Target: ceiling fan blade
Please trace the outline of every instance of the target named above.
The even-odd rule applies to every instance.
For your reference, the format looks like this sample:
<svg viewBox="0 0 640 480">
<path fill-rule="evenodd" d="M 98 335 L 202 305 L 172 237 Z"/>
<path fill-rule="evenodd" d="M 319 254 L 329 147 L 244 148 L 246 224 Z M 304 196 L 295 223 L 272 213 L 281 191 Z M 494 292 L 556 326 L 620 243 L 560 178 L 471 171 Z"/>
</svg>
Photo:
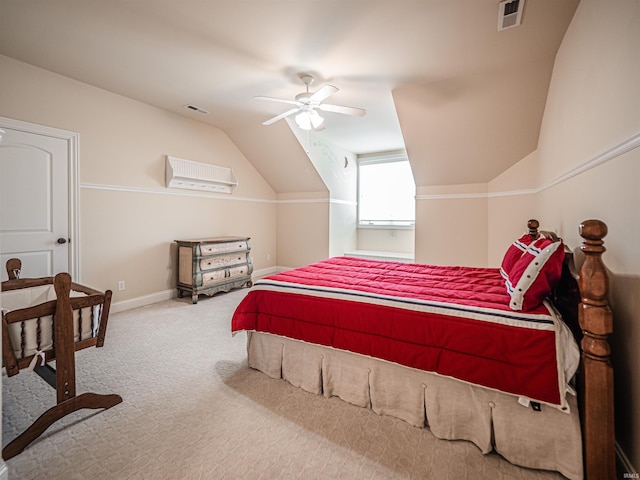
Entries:
<svg viewBox="0 0 640 480">
<path fill-rule="evenodd" d="M 302 108 L 294 108 L 272 118 L 262 123 L 262 125 L 270 125 L 278 121 L 279 120 L 284 118 L 294 113 L 298 112 Z"/>
<path fill-rule="evenodd" d="M 272 97 L 262 96 L 256 96 L 253 98 L 258 99 L 272 101 L 300 106 L 300 102 L 296 100 L 284 99 Z"/>
<path fill-rule="evenodd" d="M 335 105 L 327 104 L 320 104 L 318 107 L 320 110 L 337 113 L 345 114 L 355 116 L 361 116 L 365 115 L 366 111 L 365 109 L 353 107 Z"/>
<path fill-rule="evenodd" d="M 337 87 L 328 84 L 324 84 L 321 88 L 311 95 L 310 100 L 314 102 L 320 103 L 331 95 L 335 93 L 339 90 Z"/>
</svg>

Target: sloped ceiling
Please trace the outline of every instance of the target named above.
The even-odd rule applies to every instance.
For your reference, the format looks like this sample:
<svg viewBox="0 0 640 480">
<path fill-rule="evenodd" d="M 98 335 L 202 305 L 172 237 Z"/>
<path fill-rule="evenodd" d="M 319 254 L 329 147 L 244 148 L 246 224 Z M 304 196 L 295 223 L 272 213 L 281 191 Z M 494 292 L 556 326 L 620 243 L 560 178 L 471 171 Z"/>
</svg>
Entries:
<svg viewBox="0 0 640 480">
<path fill-rule="evenodd" d="M 419 185 L 443 185 L 477 183 L 487 182 L 536 149 L 539 130 L 545 105 L 548 84 L 551 76 L 552 64 L 545 59 L 529 59 L 515 67 L 511 65 L 486 71 L 472 72 L 449 79 L 400 88 L 394 92 L 395 102 L 415 177 L 421 180 Z"/>
<path fill-rule="evenodd" d="M 316 79 L 311 90 L 329 82 L 341 89 L 330 98 L 330 103 L 366 108 L 367 116 L 357 118 L 325 112 L 326 128 L 318 134 L 356 154 L 407 148 L 418 186 L 486 182 L 535 149 L 555 54 L 580 0 L 526 0 L 521 26 L 497 32 L 498 0 L 207 0 L 108 0 L 3 0 L 0 4 L 0 54 L 151 104 L 223 129 L 278 193 L 316 189 L 318 177 L 304 174 L 310 163 L 285 121 L 266 127 L 260 123 L 288 109 L 288 105 L 255 100 L 256 95 L 291 98 L 305 89 L 297 74 L 310 71 Z M 211 112 L 206 116 L 183 108 L 189 103 Z"/>
<path fill-rule="evenodd" d="M 258 123 L 228 130 L 227 134 L 236 145 L 241 145 L 243 152 L 247 158 L 251 159 L 253 165 L 269 182 L 273 189 L 278 193 L 319 192 L 326 192 L 327 188 L 298 140 L 292 132 L 286 120 L 272 125 L 268 129 Z"/>
</svg>

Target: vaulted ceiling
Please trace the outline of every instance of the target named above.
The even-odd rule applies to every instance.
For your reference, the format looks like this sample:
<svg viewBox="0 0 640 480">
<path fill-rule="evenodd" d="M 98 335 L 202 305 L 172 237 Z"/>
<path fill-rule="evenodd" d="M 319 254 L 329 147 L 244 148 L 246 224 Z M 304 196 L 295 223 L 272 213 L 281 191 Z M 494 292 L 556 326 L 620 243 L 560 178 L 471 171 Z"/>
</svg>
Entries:
<svg viewBox="0 0 640 480">
<path fill-rule="evenodd" d="M 311 91 L 328 82 L 341 89 L 330 98 L 330 103 L 366 108 L 367 114 L 360 118 L 324 112 L 326 129 L 313 133 L 357 154 L 407 148 L 418 186 L 487 182 L 535 149 L 555 54 L 580 0 L 526 0 L 521 26 L 498 32 L 498 0 L 108 0 L 1 0 L 0 5 L 0 53 L 4 55 L 223 129 L 279 193 L 297 188 L 278 177 L 279 170 L 304 171 L 307 162 L 292 133 L 283 121 L 264 127 L 260 123 L 289 109 L 289 105 L 253 99 L 257 95 L 291 98 L 305 89 L 297 74 L 309 71 L 315 78 Z M 189 103 L 210 112 L 206 116 L 183 107 Z"/>
</svg>

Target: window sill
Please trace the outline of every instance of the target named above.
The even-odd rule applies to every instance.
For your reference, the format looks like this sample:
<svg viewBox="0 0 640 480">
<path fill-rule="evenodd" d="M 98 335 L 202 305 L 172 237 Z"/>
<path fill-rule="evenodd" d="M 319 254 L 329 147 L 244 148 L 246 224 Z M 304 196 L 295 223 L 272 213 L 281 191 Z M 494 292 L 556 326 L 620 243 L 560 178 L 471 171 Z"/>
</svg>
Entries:
<svg viewBox="0 0 640 480">
<path fill-rule="evenodd" d="M 353 251 L 345 252 L 344 255 L 353 257 L 386 261 L 393 261 L 407 263 L 414 263 L 414 255 L 410 253 L 402 253 L 392 252 L 376 251 L 354 250 Z"/>
<path fill-rule="evenodd" d="M 387 230 L 415 230 L 415 225 L 366 225 L 357 225 L 357 229 L 366 229 Z"/>
</svg>

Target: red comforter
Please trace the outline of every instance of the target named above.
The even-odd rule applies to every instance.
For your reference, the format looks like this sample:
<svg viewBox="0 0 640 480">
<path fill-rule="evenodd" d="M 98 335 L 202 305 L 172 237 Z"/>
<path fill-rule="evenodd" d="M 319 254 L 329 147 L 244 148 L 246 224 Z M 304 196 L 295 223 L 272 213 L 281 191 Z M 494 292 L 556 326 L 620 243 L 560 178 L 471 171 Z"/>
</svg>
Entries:
<svg viewBox="0 0 640 480">
<path fill-rule="evenodd" d="M 510 310 L 504 280 L 497 269 L 409 264 L 342 257 L 337 257 L 260 279 L 235 310 L 232 322 L 232 333 L 243 330 L 264 332 L 349 351 L 432 372 L 564 408 L 566 385 L 565 379 L 573 375 L 578 362 L 578 349 L 568 329 L 549 305 L 542 305 L 533 311 L 523 313 Z"/>
</svg>

